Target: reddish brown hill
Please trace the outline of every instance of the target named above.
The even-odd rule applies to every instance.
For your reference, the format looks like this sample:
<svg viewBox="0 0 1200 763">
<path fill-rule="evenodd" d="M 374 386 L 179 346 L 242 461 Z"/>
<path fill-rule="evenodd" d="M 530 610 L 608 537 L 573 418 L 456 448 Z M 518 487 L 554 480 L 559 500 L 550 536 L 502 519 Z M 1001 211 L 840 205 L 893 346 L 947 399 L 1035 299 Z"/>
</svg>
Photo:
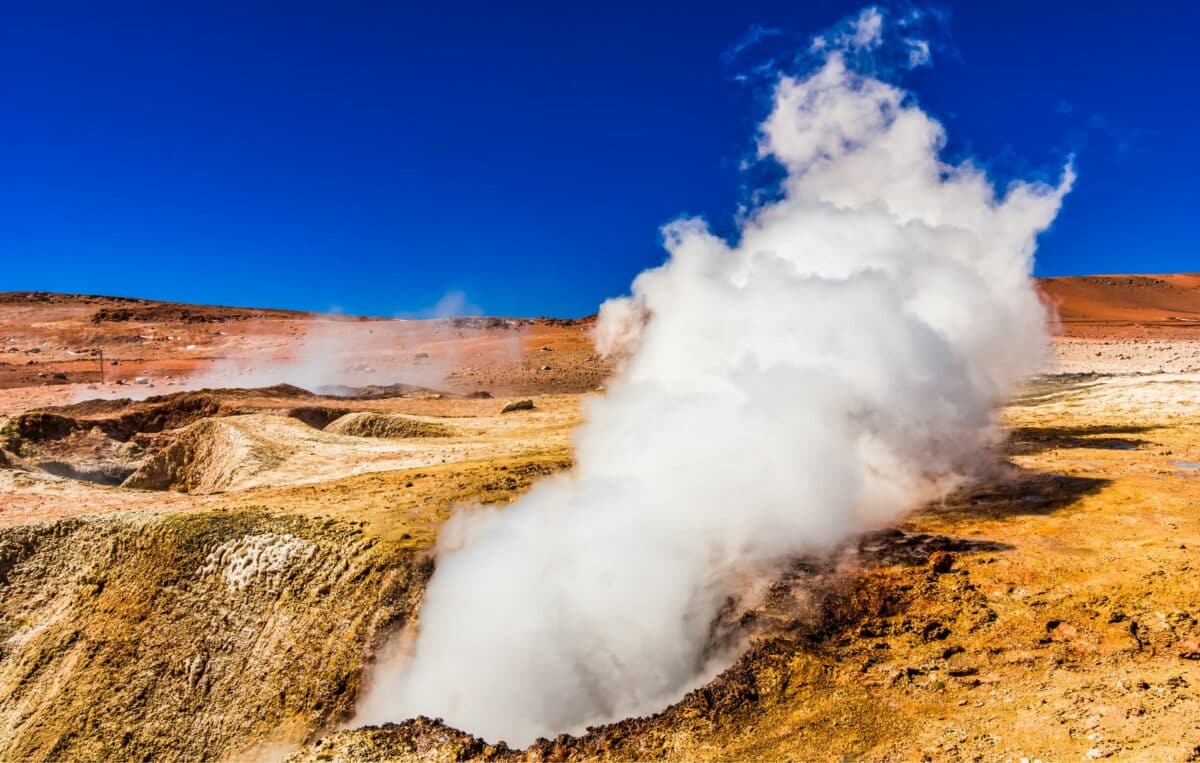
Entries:
<svg viewBox="0 0 1200 763">
<path fill-rule="evenodd" d="M 1039 285 L 1049 304 L 1057 309 L 1061 324 L 1060 333 L 1067 336 L 1094 338 L 1119 338 L 1200 339 L 1200 273 L 1158 275 L 1107 275 L 1049 278 L 1039 280 Z"/>
</svg>

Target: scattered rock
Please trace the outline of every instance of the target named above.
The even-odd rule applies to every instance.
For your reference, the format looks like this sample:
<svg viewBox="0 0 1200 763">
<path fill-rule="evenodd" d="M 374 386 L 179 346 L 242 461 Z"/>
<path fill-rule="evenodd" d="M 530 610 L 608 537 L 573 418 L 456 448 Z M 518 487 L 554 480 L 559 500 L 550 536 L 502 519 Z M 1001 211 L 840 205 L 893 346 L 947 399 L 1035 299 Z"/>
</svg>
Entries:
<svg viewBox="0 0 1200 763">
<path fill-rule="evenodd" d="M 937 574 L 942 574 L 950 572 L 953 567 L 955 561 L 953 555 L 944 551 L 936 551 L 929 557 L 929 563 L 931 571 Z"/>
<path fill-rule="evenodd" d="M 535 408 L 533 401 L 530 399 L 523 399 L 508 403 L 501 409 L 501 414 L 523 410 L 531 410 Z"/>
<path fill-rule="evenodd" d="M 922 631 L 922 636 L 925 641 L 936 641 L 943 640 L 948 637 L 951 633 L 950 629 L 941 623 L 934 621 L 926 624 Z"/>
<path fill-rule="evenodd" d="M 1078 634 L 1077 628 L 1069 623 L 1057 620 L 1049 620 L 1046 625 L 1046 632 L 1051 640 L 1060 641 L 1064 641 L 1076 638 Z"/>
<path fill-rule="evenodd" d="M 1200 660 L 1200 640 L 1194 639 L 1187 639 L 1179 642 L 1179 655 L 1182 659 L 1193 660 Z"/>
</svg>

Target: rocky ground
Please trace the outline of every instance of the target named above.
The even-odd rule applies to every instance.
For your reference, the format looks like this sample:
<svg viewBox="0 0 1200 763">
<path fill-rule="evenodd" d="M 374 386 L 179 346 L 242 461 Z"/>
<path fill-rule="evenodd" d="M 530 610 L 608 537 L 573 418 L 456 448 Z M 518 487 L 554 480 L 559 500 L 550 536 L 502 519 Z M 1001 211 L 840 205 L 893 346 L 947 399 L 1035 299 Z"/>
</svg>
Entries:
<svg viewBox="0 0 1200 763">
<path fill-rule="evenodd" d="M 29 404 L 62 404 L 89 398 L 137 398 L 205 387 L 261 387 L 286 382 L 314 391 L 344 392 L 346 387 L 390 386 L 401 379 L 411 385 L 459 393 L 486 392 L 497 395 L 587 391 L 599 385 L 611 370 L 611 364 L 596 354 L 585 334 L 590 322 L 542 318 L 500 318 L 392 319 L 188 305 L 120 298 L 21 292 L 0 293 L 0 391 L 21 387 L 22 393 L 0 397 L 0 412 Z"/>
<path fill-rule="evenodd" d="M 0 299 L 0 445 L 0 759 L 369 760 L 416 759 L 840 759 L 929 760 L 1200 759 L 1200 619 L 1193 554 L 1200 545 L 1200 345 L 1184 325 L 1190 276 L 1139 287 L 1113 276 L 1114 283 L 1049 284 L 1070 319 L 1045 375 L 1002 411 L 1012 435 L 987 461 L 986 477 L 888 530 L 860 538 L 829 558 L 798 560 L 780 573 L 765 597 L 733 603 L 726 624 L 746 650 L 728 669 L 660 713 L 515 750 L 421 719 L 379 728 L 342 730 L 382 642 L 417 614 L 438 529 L 455 505 L 472 500 L 502 506 L 543 476 L 571 467 L 570 433 L 584 400 L 612 369 L 590 349 L 584 322 L 389 322 L 54 295 L 8 295 Z M 203 364 L 222 366 L 255 383 L 271 362 L 301 375 L 312 345 L 339 369 L 316 390 L 293 386 L 184 392 L 213 376 Z M 103 350 L 116 376 L 102 386 L 90 348 Z M 501 413 L 508 402 L 531 399 L 532 409 Z"/>
</svg>

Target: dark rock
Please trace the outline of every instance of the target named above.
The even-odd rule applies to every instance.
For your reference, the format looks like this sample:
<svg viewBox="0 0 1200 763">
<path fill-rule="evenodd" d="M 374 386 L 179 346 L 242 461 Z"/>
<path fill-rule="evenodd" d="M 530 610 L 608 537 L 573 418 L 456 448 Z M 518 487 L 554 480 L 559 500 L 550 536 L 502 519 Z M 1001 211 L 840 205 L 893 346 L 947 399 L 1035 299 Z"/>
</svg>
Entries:
<svg viewBox="0 0 1200 763">
<path fill-rule="evenodd" d="M 927 641 L 934 641 L 943 640 L 951 634 L 951 630 L 941 623 L 936 621 L 926 624 L 922 631 L 922 637 Z"/>
<path fill-rule="evenodd" d="M 936 551 L 929 558 L 930 570 L 937 574 L 942 574 L 950 572 L 953 567 L 955 561 L 953 555 L 944 551 Z"/>
</svg>

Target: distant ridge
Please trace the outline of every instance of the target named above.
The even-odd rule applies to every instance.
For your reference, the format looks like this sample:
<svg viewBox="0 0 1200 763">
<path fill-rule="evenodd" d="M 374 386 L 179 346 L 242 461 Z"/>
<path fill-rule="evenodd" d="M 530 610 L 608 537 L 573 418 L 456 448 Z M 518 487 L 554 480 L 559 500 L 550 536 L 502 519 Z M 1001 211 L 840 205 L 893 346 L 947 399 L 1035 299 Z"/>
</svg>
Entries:
<svg viewBox="0 0 1200 763">
<path fill-rule="evenodd" d="M 1070 337 L 1200 338 L 1200 272 L 1169 274 L 1119 274 L 1053 277 L 1036 279 L 1046 304 L 1058 311 L 1057 333 Z M 100 308 L 91 319 L 93 323 L 130 321 L 143 322 L 169 321 L 202 322 L 272 318 L 289 319 L 307 317 L 351 321 L 374 320 L 379 318 L 337 313 L 321 313 L 273 308 L 231 307 L 171 302 L 140 298 L 58 293 L 41 291 L 0 292 L 0 304 L 79 306 L 94 305 Z M 590 322 L 594 316 L 583 319 L 511 319 L 567 326 Z M 451 319 L 455 324 L 470 325 L 503 319 L 499 317 L 467 317 Z"/>
<path fill-rule="evenodd" d="M 1200 273 L 1181 273 L 1177 274 L 1100 275 L 1061 277 L 1039 279 L 1039 286 L 1049 304 L 1058 310 L 1062 333 L 1068 336 L 1095 337 L 1103 336 L 1169 338 L 1200 338 Z"/>
</svg>

